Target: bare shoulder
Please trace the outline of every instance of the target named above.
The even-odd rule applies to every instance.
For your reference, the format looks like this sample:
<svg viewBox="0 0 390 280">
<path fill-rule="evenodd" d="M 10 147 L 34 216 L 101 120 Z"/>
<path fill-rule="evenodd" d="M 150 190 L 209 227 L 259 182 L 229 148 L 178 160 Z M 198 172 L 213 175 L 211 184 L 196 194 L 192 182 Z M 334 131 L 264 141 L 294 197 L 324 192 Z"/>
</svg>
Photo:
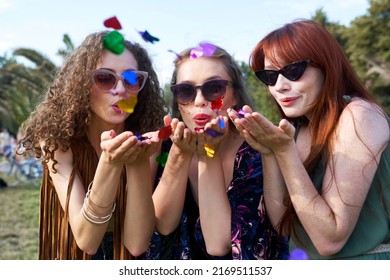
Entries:
<svg viewBox="0 0 390 280">
<path fill-rule="evenodd" d="M 379 107 L 377 105 L 361 99 L 356 98 L 351 101 L 341 114 L 338 127 L 338 134 L 350 135 L 351 137 L 356 136 L 363 142 L 369 146 L 374 145 L 374 146 L 378 145 L 382 146 L 389 142 L 390 132 L 388 119 L 385 112 Z"/>
</svg>

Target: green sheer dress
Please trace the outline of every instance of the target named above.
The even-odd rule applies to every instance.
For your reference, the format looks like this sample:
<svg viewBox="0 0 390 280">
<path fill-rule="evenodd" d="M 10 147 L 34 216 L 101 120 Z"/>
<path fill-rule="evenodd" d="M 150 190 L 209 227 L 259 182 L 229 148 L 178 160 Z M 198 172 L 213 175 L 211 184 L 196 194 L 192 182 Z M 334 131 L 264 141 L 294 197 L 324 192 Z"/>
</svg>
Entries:
<svg viewBox="0 0 390 280">
<path fill-rule="evenodd" d="M 336 254 L 329 256 L 321 256 L 315 248 L 308 235 L 300 223 L 295 225 L 295 230 L 299 239 L 292 235 L 290 249 L 299 248 L 303 249 L 308 255 L 310 259 L 390 259 L 390 164 L 390 146 L 388 145 L 382 155 L 375 175 L 355 228 L 352 234 L 342 250 Z M 310 176 L 319 193 L 321 194 L 322 183 L 325 172 L 326 162 L 321 159 L 314 173 Z"/>
</svg>

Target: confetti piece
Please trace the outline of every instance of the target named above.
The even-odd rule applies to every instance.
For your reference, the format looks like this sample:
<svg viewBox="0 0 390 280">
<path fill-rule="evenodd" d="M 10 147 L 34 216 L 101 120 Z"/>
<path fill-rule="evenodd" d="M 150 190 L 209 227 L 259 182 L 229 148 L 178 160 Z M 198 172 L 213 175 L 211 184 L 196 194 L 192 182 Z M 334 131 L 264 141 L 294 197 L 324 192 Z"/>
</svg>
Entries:
<svg viewBox="0 0 390 280">
<path fill-rule="evenodd" d="M 214 148 L 210 145 L 206 143 L 204 144 L 204 148 L 206 152 L 207 157 L 212 158 L 213 158 L 215 153 Z"/>
<path fill-rule="evenodd" d="M 208 57 L 213 55 L 217 48 L 215 45 L 208 43 L 201 43 L 200 42 L 199 47 L 195 48 L 192 49 L 190 53 L 190 58 L 195 59 L 193 58 L 198 58 L 204 56 Z"/>
<path fill-rule="evenodd" d="M 168 152 L 164 152 L 162 153 L 158 156 L 156 158 L 156 162 L 160 164 L 164 167 L 166 163 L 168 158 L 168 154 L 169 154 Z"/>
<path fill-rule="evenodd" d="M 170 52 L 174 53 L 180 61 L 181 59 L 182 61 L 182 56 L 181 55 L 177 53 L 172 50 L 167 50 Z"/>
<path fill-rule="evenodd" d="M 207 57 L 212 56 L 215 52 L 217 48 L 215 45 L 208 43 L 203 43 L 203 42 L 199 44 L 203 50 L 203 55 Z"/>
<path fill-rule="evenodd" d="M 109 28 L 113 28 L 117 30 L 123 29 L 122 28 L 122 27 L 116 16 L 112 16 L 114 17 L 109 18 L 104 21 L 104 26 Z"/>
<path fill-rule="evenodd" d="M 192 59 L 201 57 L 203 54 L 203 49 L 199 48 L 193 48 L 190 53 L 190 58 Z"/>
<path fill-rule="evenodd" d="M 223 100 L 222 97 L 220 97 L 216 98 L 216 99 L 212 101 L 211 105 L 211 109 L 213 110 L 217 110 L 221 109 L 223 104 Z"/>
<path fill-rule="evenodd" d="M 144 31 L 138 31 L 138 32 L 144 40 L 144 41 L 149 42 L 153 44 L 154 44 L 154 41 L 159 41 L 159 38 L 153 36 L 146 30 Z"/>
<path fill-rule="evenodd" d="M 225 124 L 224 120 L 220 117 L 219 116 L 218 122 L 220 129 L 224 129 L 225 128 Z"/>
<path fill-rule="evenodd" d="M 136 132 L 135 135 L 139 141 L 141 141 L 145 140 L 150 139 L 149 137 L 145 137 L 140 135 L 140 133 Z"/>
<path fill-rule="evenodd" d="M 122 76 L 124 77 L 127 82 L 133 85 L 136 85 L 137 83 L 137 75 L 134 71 L 130 70 L 127 71 L 123 72 L 122 71 Z"/>
<path fill-rule="evenodd" d="M 289 260 L 307 260 L 309 259 L 307 254 L 303 249 L 297 248 L 290 252 L 290 255 Z"/>
<path fill-rule="evenodd" d="M 124 38 L 122 34 L 115 30 L 114 30 L 105 35 L 105 37 L 103 39 L 103 47 L 113 53 L 118 55 L 123 53 L 125 49 L 124 40 Z"/>
<path fill-rule="evenodd" d="M 167 140 L 172 133 L 172 129 L 170 125 L 165 127 L 164 127 L 159 130 L 158 134 L 158 138 L 162 140 Z"/>
<path fill-rule="evenodd" d="M 138 100 L 136 95 L 130 95 L 129 99 L 123 99 L 118 102 L 118 108 L 130 114 L 134 112 L 134 108 L 136 105 Z"/>
<path fill-rule="evenodd" d="M 238 112 L 239 117 L 244 117 L 245 115 L 245 110 L 244 112 L 241 108 Z"/>
<path fill-rule="evenodd" d="M 217 137 L 223 135 L 223 133 L 221 132 L 219 132 L 211 128 L 209 128 L 205 130 L 205 133 L 212 137 Z"/>
</svg>

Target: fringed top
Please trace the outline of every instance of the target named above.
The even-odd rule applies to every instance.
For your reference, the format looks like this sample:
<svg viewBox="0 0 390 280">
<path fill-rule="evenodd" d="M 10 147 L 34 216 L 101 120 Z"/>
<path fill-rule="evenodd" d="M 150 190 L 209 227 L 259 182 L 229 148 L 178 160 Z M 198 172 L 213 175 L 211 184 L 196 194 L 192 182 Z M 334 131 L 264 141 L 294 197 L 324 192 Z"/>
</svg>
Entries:
<svg viewBox="0 0 390 280">
<path fill-rule="evenodd" d="M 73 157 L 73 161 L 74 167 L 69 180 L 65 211 L 62 208 L 48 170 L 48 166 L 44 163 L 44 169 L 41 188 L 40 201 L 39 236 L 39 259 L 44 260 L 69 260 L 90 259 L 90 255 L 84 252 L 78 247 L 76 243 L 68 221 L 69 215 L 68 211 L 70 194 L 76 173 L 80 177 L 86 191 L 89 184 L 93 179 L 95 174 L 99 159 L 95 151 L 86 137 L 71 146 Z M 114 219 L 114 247 L 113 258 L 121 260 L 133 258 L 125 247 L 123 242 L 124 222 L 126 198 L 126 176 L 124 170 L 122 174 L 116 200 L 117 206 L 112 219 Z"/>
</svg>

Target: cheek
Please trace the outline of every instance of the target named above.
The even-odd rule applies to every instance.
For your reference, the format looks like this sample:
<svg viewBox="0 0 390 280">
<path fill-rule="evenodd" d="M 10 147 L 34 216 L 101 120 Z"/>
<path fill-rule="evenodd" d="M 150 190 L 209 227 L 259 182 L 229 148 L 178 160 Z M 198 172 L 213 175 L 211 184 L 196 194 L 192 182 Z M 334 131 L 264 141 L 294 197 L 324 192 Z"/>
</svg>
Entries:
<svg viewBox="0 0 390 280">
<path fill-rule="evenodd" d="M 190 119 L 190 109 L 189 111 L 187 107 L 186 109 L 186 106 L 179 105 L 179 111 L 184 122 L 187 124 Z"/>
<path fill-rule="evenodd" d="M 235 94 L 230 93 L 226 93 L 224 98 L 223 99 L 223 105 L 222 109 L 228 110 L 226 109 L 230 108 L 234 107 L 237 103 L 236 99 L 234 95 Z"/>
</svg>

